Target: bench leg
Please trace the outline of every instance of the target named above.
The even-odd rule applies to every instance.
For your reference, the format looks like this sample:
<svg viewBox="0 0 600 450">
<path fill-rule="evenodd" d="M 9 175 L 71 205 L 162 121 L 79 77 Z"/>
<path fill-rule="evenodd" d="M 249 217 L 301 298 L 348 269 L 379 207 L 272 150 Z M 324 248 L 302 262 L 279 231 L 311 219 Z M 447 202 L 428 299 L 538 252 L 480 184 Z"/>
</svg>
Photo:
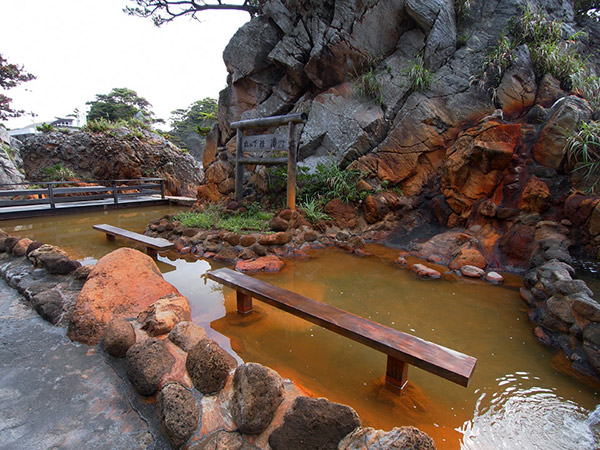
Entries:
<svg viewBox="0 0 600 450">
<path fill-rule="evenodd" d="M 109 241 L 115 241 L 115 236 L 110 234 L 106 234 L 106 239 Z"/>
<path fill-rule="evenodd" d="M 408 380 L 407 377 L 408 363 L 402 361 L 392 357 L 388 355 L 387 361 L 386 374 L 386 382 L 391 384 L 402 389 L 404 388 Z"/>
<path fill-rule="evenodd" d="M 147 247 L 146 250 L 148 255 L 154 258 L 156 258 L 158 254 L 157 250 L 151 247 Z"/>
<path fill-rule="evenodd" d="M 239 291 L 236 291 L 237 307 L 237 313 L 244 315 L 249 314 L 252 310 L 252 297 Z"/>
</svg>

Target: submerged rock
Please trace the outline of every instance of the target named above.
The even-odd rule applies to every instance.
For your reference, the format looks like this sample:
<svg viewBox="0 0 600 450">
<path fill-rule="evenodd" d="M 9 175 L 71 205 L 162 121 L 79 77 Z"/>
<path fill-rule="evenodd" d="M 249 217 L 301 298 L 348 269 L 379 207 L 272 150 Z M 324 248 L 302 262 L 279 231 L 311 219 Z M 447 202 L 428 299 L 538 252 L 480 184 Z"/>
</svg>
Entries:
<svg viewBox="0 0 600 450">
<path fill-rule="evenodd" d="M 241 260 L 237 261 L 235 268 L 236 271 L 247 273 L 253 273 L 262 271 L 267 272 L 279 272 L 284 266 L 284 262 L 278 257 L 274 255 L 267 255 L 259 258 L 246 260 Z"/>
<path fill-rule="evenodd" d="M 436 446 L 432 438 L 425 433 L 413 427 L 404 426 L 406 427 L 397 427 L 388 432 L 371 428 L 358 428 L 343 439 L 339 444 L 338 449 L 341 450 L 435 450 Z"/>
<path fill-rule="evenodd" d="M 422 264 L 413 264 L 410 269 L 420 277 L 431 279 L 438 279 L 441 277 L 441 273 L 434 269 L 428 267 Z"/>
</svg>

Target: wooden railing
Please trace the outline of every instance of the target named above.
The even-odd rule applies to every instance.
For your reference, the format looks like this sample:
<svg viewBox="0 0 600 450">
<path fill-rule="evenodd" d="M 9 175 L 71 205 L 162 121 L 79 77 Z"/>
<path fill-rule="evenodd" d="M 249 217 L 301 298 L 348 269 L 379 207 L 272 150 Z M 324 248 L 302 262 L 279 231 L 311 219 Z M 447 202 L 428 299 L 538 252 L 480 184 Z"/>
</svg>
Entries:
<svg viewBox="0 0 600 450">
<path fill-rule="evenodd" d="M 57 204 L 75 202 L 110 199 L 115 204 L 124 199 L 143 196 L 160 195 L 161 199 L 165 199 L 165 191 L 164 178 L 139 178 L 133 179 L 86 181 L 68 181 L 4 184 L 0 184 L 0 208 L 5 207 L 27 206 L 32 205 L 48 205 L 54 209 Z"/>
</svg>

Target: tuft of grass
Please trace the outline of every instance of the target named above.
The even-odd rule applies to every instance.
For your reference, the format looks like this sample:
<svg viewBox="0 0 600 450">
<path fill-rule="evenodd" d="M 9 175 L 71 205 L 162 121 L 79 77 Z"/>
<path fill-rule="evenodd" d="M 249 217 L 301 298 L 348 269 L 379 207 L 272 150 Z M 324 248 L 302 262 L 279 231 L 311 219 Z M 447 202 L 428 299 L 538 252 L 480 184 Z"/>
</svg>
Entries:
<svg viewBox="0 0 600 450">
<path fill-rule="evenodd" d="M 35 130 L 45 133 L 53 132 L 55 130 L 53 126 L 45 122 L 35 128 L 37 129 Z"/>
<path fill-rule="evenodd" d="M 592 121 L 588 123 L 584 122 L 579 124 L 578 129 L 569 136 L 566 145 L 568 162 L 572 169 L 573 173 L 579 175 L 579 186 L 585 193 L 600 193 L 600 122 Z"/>
<path fill-rule="evenodd" d="M 346 203 L 359 201 L 361 199 L 357 184 L 362 175 L 359 171 L 351 170 L 347 169 L 343 170 L 332 161 L 327 165 L 319 164 L 313 174 L 308 174 L 303 181 L 303 185 L 300 190 L 298 198 L 302 202 L 310 201 L 311 199 L 315 199 L 324 204 L 335 198 L 339 198 Z"/>
<path fill-rule="evenodd" d="M 593 110 L 600 108 L 600 76 L 581 71 L 571 75 L 571 80 L 573 85 L 573 89 L 586 98 Z"/>
<path fill-rule="evenodd" d="M 325 220 L 331 220 L 331 217 L 326 214 L 323 210 L 323 205 L 318 201 L 314 198 L 310 198 L 312 199 L 306 200 L 299 205 L 301 209 L 305 212 L 307 220 L 312 223 L 316 223 Z"/>
<path fill-rule="evenodd" d="M 406 73 L 410 83 L 410 92 L 419 92 L 425 90 L 430 87 L 433 82 L 434 78 L 434 74 L 428 69 L 424 66 L 423 58 L 419 58 L 414 60 L 410 66 L 406 69 Z"/>
<path fill-rule="evenodd" d="M 107 134 L 113 137 L 124 137 L 126 139 L 132 139 L 136 138 L 140 139 L 144 138 L 143 131 L 151 131 L 150 126 L 144 122 L 133 119 L 127 120 L 110 121 L 104 118 L 100 118 L 92 121 L 82 127 L 80 130 L 95 133 L 102 133 Z M 122 136 L 116 130 L 125 128 L 128 133 Z"/>
</svg>

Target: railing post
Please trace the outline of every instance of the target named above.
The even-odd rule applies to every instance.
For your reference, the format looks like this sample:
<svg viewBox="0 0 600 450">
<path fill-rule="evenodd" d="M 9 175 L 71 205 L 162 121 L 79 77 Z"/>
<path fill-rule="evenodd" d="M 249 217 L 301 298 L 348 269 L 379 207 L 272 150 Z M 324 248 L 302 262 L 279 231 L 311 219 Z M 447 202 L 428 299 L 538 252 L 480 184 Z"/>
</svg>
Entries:
<svg viewBox="0 0 600 450">
<path fill-rule="evenodd" d="M 243 165 L 239 162 L 243 157 L 242 141 L 243 133 L 242 129 L 238 127 L 236 135 L 236 145 L 235 168 L 235 193 L 236 201 L 238 202 L 242 200 L 243 178 Z"/>
<path fill-rule="evenodd" d="M 53 187 L 51 182 L 47 184 L 48 188 L 50 202 L 50 206 L 53 210 L 55 208 L 54 197 Z"/>
<path fill-rule="evenodd" d="M 113 182 L 112 188 L 113 186 L 113 198 L 115 206 L 117 203 L 118 205 L 118 193 L 117 182 L 115 179 Z"/>
<path fill-rule="evenodd" d="M 296 124 L 291 121 L 288 125 L 288 149 L 287 182 L 287 208 L 295 211 L 296 191 L 296 144 L 295 140 L 296 130 Z"/>
<path fill-rule="evenodd" d="M 165 200 L 165 181 L 162 177 L 160 180 L 160 181 L 161 199 Z"/>
</svg>

